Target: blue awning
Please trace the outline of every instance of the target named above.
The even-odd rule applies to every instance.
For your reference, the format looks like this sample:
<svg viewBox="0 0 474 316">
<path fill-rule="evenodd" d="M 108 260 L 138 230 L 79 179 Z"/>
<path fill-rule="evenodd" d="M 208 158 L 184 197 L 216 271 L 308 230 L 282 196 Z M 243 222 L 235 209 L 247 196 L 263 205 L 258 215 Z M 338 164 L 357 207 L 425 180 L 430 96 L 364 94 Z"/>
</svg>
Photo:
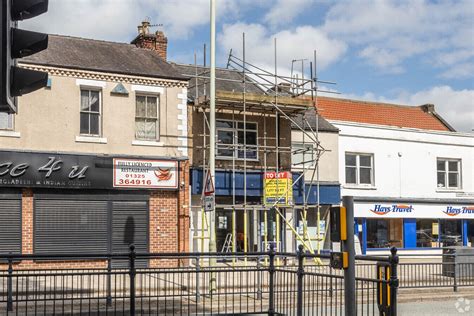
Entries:
<svg viewBox="0 0 474 316">
<path fill-rule="evenodd" d="M 233 192 L 233 171 L 216 171 L 215 184 L 215 194 L 218 196 L 232 196 Z M 263 172 L 259 171 L 247 171 L 247 196 L 259 197 L 263 196 Z M 323 184 L 319 186 L 320 196 L 320 204 L 340 204 L 340 184 Z M 191 191 L 193 195 L 199 195 L 202 193 L 203 181 L 203 169 L 191 169 Z M 305 190 L 303 189 L 304 179 L 302 178 L 295 182 L 302 173 L 292 173 L 294 183 L 293 190 L 293 198 L 296 204 L 303 204 Z M 244 173 L 241 171 L 235 171 L 235 196 L 244 196 Z M 315 184 L 311 186 L 305 183 L 307 196 L 309 191 L 308 204 L 316 204 L 317 200 L 317 188 Z"/>
</svg>

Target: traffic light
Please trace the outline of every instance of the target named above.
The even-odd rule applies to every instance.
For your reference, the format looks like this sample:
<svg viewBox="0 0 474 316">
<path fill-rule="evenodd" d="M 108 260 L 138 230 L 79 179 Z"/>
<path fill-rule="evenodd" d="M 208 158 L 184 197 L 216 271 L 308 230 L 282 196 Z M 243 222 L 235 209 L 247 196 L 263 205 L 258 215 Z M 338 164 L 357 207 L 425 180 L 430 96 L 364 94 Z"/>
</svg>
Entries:
<svg viewBox="0 0 474 316">
<path fill-rule="evenodd" d="M 47 48 L 48 42 L 48 35 L 46 34 L 23 30 L 17 28 L 18 21 L 32 18 L 48 11 L 48 0 L 1 0 L 0 8 L 1 18 L 0 34 L 1 38 L 0 65 L 0 112 L 6 112 L 15 113 L 17 109 L 15 99 L 17 97 L 31 92 L 46 86 L 48 77 L 47 73 L 17 67 L 16 59 L 25 57 L 41 51 Z"/>
<path fill-rule="evenodd" d="M 330 232 L 331 242 L 338 242 L 347 240 L 347 225 L 346 212 L 346 208 L 342 206 L 334 206 L 330 208 L 330 228 L 331 228 Z"/>
</svg>

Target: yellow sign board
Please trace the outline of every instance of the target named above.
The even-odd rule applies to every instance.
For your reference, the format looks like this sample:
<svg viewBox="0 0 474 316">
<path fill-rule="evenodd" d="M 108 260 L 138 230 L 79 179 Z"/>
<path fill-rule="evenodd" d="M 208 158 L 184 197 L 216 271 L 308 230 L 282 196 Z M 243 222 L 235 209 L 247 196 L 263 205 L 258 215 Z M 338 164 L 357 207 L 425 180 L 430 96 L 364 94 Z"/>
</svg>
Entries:
<svg viewBox="0 0 474 316">
<path fill-rule="evenodd" d="M 264 204 L 267 206 L 289 206 L 293 205 L 293 187 L 292 176 L 291 172 L 266 172 L 264 179 Z"/>
</svg>

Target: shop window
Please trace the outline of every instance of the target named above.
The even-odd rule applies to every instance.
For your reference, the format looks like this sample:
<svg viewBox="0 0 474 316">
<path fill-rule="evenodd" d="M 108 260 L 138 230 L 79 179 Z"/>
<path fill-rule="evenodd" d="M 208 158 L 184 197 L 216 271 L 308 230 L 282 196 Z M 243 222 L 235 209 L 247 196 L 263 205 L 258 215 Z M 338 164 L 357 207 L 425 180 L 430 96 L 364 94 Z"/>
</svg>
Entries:
<svg viewBox="0 0 474 316">
<path fill-rule="evenodd" d="M 474 247 L 474 220 L 467 220 L 467 245 L 470 247 Z"/>
<path fill-rule="evenodd" d="M 346 153 L 345 158 L 345 166 L 346 184 L 354 185 L 369 186 L 374 186 L 374 171 L 373 154 L 366 154 Z"/>
<path fill-rule="evenodd" d="M 416 247 L 440 247 L 438 240 L 439 234 L 439 223 L 437 219 L 416 219 Z"/>
<path fill-rule="evenodd" d="M 310 167 L 314 165 L 314 149 L 313 144 L 304 143 L 300 143 L 294 142 L 296 143 L 292 143 L 292 165 L 297 168 Z"/>
<path fill-rule="evenodd" d="M 80 119 L 80 134 L 85 135 L 100 136 L 101 132 L 101 102 L 100 98 L 101 93 L 97 90 L 89 90 L 81 89 L 81 96 Z"/>
<path fill-rule="evenodd" d="M 389 248 L 393 246 L 400 248 L 403 246 L 403 219 L 367 219 L 367 248 Z"/>
<path fill-rule="evenodd" d="M 13 114 L 6 113 L 0 112 L 0 130 L 13 130 Z"/>
<path fill-rule="evenodd" d="M 137 96 L 136 99 L 135 129 L 135 136 L 137 140 L 147 140 L 154 141 L 158 140 L 159 135 L 158 130 L 159 132 L 158 116 L 159 110 L 158 98 L 155 96 Z"/>
<path fill-rule="evenodd" d="M 457 159 L 447 159 L 437 158 L 437 187 L 444 189 L 457 189 L 461 188 L 461 160 Z"/>
<path fill-rule="evenodd" d="M 216 128 L 218 140 L 217 141 L 217 156 L 220 158 L 233 158 L 242 159 L 246 157 L 248 159 L 257 159 L 257 123 L 247 122 L 244 128 L 244 123 L 242 122 L 222 120 L 216 120 Z"/>
<path fill-rule="evenodd" d="M 462 220 L 440 219 L 440 247 L 457 246 L 462 246 Z"/>
</svg>

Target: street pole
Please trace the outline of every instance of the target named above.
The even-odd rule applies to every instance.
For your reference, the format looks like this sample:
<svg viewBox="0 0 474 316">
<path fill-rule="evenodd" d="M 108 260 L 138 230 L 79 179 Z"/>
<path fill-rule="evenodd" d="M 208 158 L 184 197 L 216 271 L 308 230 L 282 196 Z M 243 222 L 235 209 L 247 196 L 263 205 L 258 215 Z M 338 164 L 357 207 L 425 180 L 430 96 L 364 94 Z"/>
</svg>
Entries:
<svg viewBox="0 0 474 316">
<path fill-rule="evenodd" d="M 356 295 L 355 266 L 355 259 L 354 236 L 354 208 L 353 206 L 354 202 L 352 196 L 343 196 L 343 205 L 346 209 L 346 216 L 347 224 L 346 222 L 347 232 L 347 240 L 342 242 L 342 251 L 348 253 L 348 268 L 344 270 L 344 278 L 345 300 L 345 316 L 351 316 L 356 315 L 356 303 L 355 299 Z"/>
<path fill-rule="evenodd" d="M 216 145 L 215 136 L 215 66 L 215 14 L 216 10 L 215 5 L 215 0 L 210 0 L 210 71 L 210 140 L 209 144 L 210 148 L 209 165 L 209 170 L 212 183 L 215 183 L 215 143 Z M 216 246 L 215 213 L 215 203 L 213 203 L 212 210 L 210 213 L 210 225 L 209 252 L 217 252 Z M 210 261 L 211 266 L 215 264 L 215 258 Z"/>
</svg>

